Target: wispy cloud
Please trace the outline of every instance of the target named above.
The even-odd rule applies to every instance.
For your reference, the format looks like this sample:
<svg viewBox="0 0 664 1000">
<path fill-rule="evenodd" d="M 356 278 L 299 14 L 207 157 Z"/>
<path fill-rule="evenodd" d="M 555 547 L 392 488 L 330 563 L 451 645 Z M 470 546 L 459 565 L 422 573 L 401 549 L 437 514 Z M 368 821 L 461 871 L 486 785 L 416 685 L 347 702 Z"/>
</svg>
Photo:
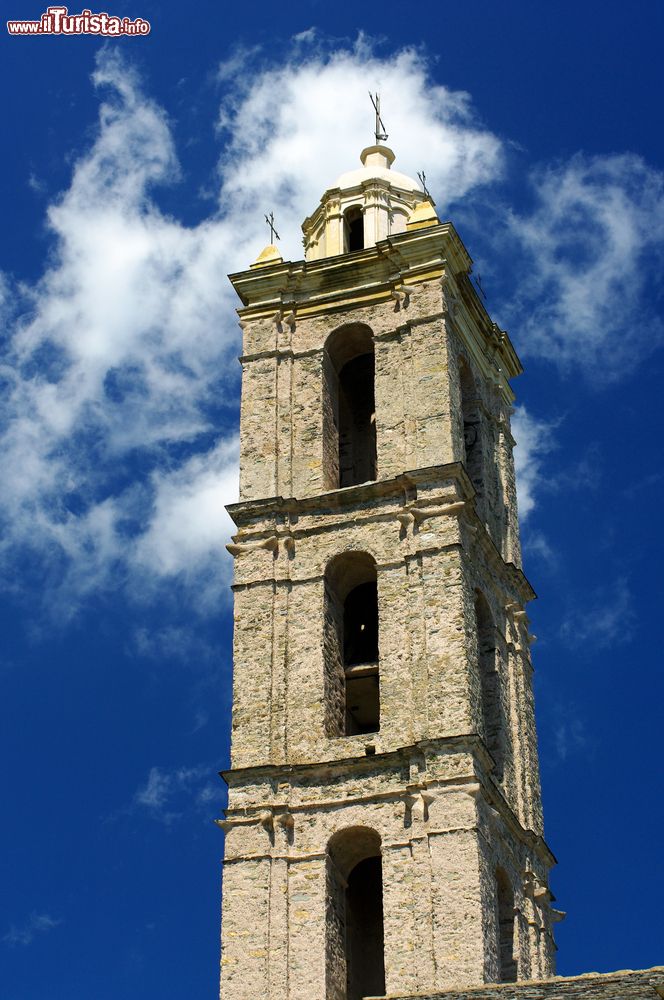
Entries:
<svg viewBox="0 0 664 1000">
<path fill-rule="evenodd" d="M 548 727 L 553 744 L 554 759 L 561 763 L 578 754 L 588 752 L 592 747 L 592 740 L 585 723 L 580 717 L 577 710 L 573 707 L 568 705 L 564 707 L 559 704 L 554 707 L 553 718 L 549 723 Z"/>
<path fill-rule="evenodd" d="M 560 629 L 560 636 L 570 645 L 578 646 L 584 643 L 591 643 L 594 648 L 602 648 L 630 640 L 636 619 L 632 596 L 626 579 L 620 577 L 609 585 L 599 588 L 566 615 Z"/>
<path fill-rule="evenodd" d="M 513 327 L 522 355 L 543 357 L 567 372 L 580 372 L 595 382 L 606 383 L 630 371 L 663 342 L 664 327 L 659 309 L 657 288 L 664 248 L 664 175 L 637 156 L 630 154 L 587 157 L 580 153 L 568 161 L 540 169 L 531 176 L 535 202 L 531 212 L 505 214 L 520 266 L 515 267 L 519 282 L 511 304 L 506 306 L 506 321 Z"/>
<path fill-rule="evenodd" d="M 36 936 L 43 934 L 59 926 L 63 921 L 53 917 L 47 913 L 41 913 L 33 912 L 22 925 L 12 925 L 3 938 L 4 943 L 10 947 L 27 946 L 31 944 Z"/>
<path fill-rule="evenodd" d="M 517 480 L 517 489 L 519 513 L 522 522 L 530 515 L 535 507 L 537 494 L 545 486 L 544 473 L 544 458 L 555 446 L 554 432 L 555 424 L 535 417 L 523 406 L 516 406 L 512 420 L 512 432 L 516 442 L 514 456 Z M 545 485 L 550 486 L 549 479 Z"/>
<path fill-rule="evenodd" d="M 535 558 L 550 569 L 555 569 L 559 564 L 559 556 L 542 531 L 528 528 L 524 534 L 524 541 L 523 548 L 525 556 Z"/>
<path fill-rule="evenodd" d="M 222 798 L 219 783 L 214 781 L 214 769 L 207 765 L 198 765 L 194 767 L 182 767 L 171 769 L 151 767 L 146 781 L 135 793 L 133 801 L 134 808 L 139 808 L 156 821 L 166 825 L 171 824 L 192 810 L 209 812 L 213 811 L 212 804 Z"/>
<path fill-rule="evenodd" d="M 125 648 L 129 655 L 151 660 L 161 663 L 165 660 L 174 660 L 191 664 L 208 664 L 210 660 L 219 656 L 218 645 L 207 642 L 202 636 L 197 622 L 188 626 L 172 625 L 160 629 L 137 628 L 133 631 Z"/>
</svg>

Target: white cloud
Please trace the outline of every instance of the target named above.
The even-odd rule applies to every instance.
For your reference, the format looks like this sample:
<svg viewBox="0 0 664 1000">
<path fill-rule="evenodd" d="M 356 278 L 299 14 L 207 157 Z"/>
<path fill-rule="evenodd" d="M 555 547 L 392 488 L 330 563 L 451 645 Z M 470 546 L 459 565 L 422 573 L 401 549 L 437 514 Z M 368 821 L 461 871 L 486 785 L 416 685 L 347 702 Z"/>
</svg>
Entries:
<svg viewBox="0 0 664 1000">
<path fill-rule="evenodd" d="M 537 492 L 544 486 L 543 473 L 543 459 L 555 446 L 553 435 L 554 424 L 531 416 L 524 405 L 516 406 L 512 419 L 512 432 L 516 442 L 514 457 L 517 481 L 517 493 L 520 518 L 524 522 L 535 507 Z"/>
<path fill-rule="evenodd" d="M 3 400 L 5 473 L 0 488 L 5 514 L 4 555 L 14 559 L 18 550 L 39 553 L 45 575 L 56 581 L 58 613 L 85 593 L 139 577 L 149 583 L 179 573 L 192 576 L 222 550 L 230 528 L 222 506 L 235 498 L 236 447 L 233 434 L 220 425 L 220 407 L 237 405 L 235 359 L 239 346 L 232 293 L 224 278 L 233 252 L 242 253 L 242 234 L 214 219 L 190 229 L 160 213 L 151 198 L 152 185 L 177 180 L 178 169 L 166 115 L 142 94 L 136 78 L 118 58 L 106 53 L 100 58 L 94 84 L 109 88 L 109 97 L 101 106 L 98 132 L 91 149 L 77 160 L 69 188 L 47 213 L 55 247 L 42 278 L 33 288 L 22 288 L 23 316 L 14 324 L 11 357 L 2 372 L 9 386 Z M 183 491 L 179 505 L 173 495 L 179 483 Z M 221 574 L 216 589 L 226 583 L 228 574 Z"/>
<path fill-rule="evenodd" d="M 664 244 L 664 175 L 632 154 L 587 157 L 579 154 L 567 162 L 538 171 L 533 176 L 535 204 L 530 214 L 508 214 L 508 228 L 517 245 L 519 286 L 506 315 L 524 356 L 544 357 L 566 371 L 579 370 L 596 381 L 607 382 L 632 369 L 661 343 L 664 326 L 655 303 L 652 285 L 659 278 Z"/>
<path fill-rule="evenodd" d="M 360 149 L 371 142 L 372 117 L 366 89 L 380 89 L 400 169 L 412 174 L 423 167 L 445 203 L 498 176 L 502 169 L 502 143 L 476 121 L 468 95 L 431 84 L 425 59 L 411 49 L 380 59 L 362 38 L 355 47 L 325 54 L 312 33 L 304 33 L 292 51 L 300 54 L 250 74 L 238 72 L 244 61 L 261 59 L 255 51 L 240 53 L 220 70 L 220 83 L 231 87 L 221 117 L 227 141 L 220 167 L 219 209 L 211 218 L 191 228 L 158 210 L 156 186 L 176 183 L 181 178 L 167 115 L 141 91 L 139 79 L 115 53 L 101 53 L 93 83 L 105 93 L 92 146 L 76 159 L 69 188 L 47 209 L 53 247 L 41 279 L 33 287 L 2 285 L 5 312 L 19 299 L 18 320 L 9 318 L 12 348 L 2 371 L 3 475 L 0 490 L 4 532 L 0 555 L 36 567 L 46 600 L 64 618 L 89 592 L 121 587 L 143 597 L 176 577 L 187 585 L 199 608 L 215 606 L 229 575 L 223 547 L 231 527 L 222 506 L 236 496 L 237 445 L 229 422 L 238 405 L 236 356 L 240 347 L 234 296 L 225 273 L 248 266 L 267 240 L 262 211 L 274 208 L 284 240 L 284 255 L 300 258 L 299 225 L 337 174 L 357 163 Z"/>
<path fill-rule="evenodd" d="M 9 931 L 4 935 L 3 940 L 9 947 L 24 946 L 30 945 L 38 934 L 42 934 L 53 929 L 62 923 L 62 919 L 57 919 L 46 913 L 39 913 L 33 912 L 22 926 L 12 925 Z"/>
<path fill-rule="evenodd" d="M 277 209 L 286 256 L 300 258 L 299 234 L 301 221 L 314 210 L 325 188 L 332 186 L 338 175 L 358 165 L 360 150 L 373 143 L 373 113 L 367 90 L 380 91 L 389 140 L 397 156 L 394 168 L 413 177 L 423 168 L 441 212 L 478 185 L 497 180 L 503 169 L 503 143 L 478 121 L 468 94 L 433 83 L 426 59 L 414 49 L 406 49 L 386 58 L 377 57 L 367 39 L 361 37 L 353 48 L 303 55 L 301 49 L 277 67 L 239 77 L 236 91 L 221 109 L 220 123 L 230 134 L 221 165 L 223 180 L 220 203 L 261 218 L 260 207 Z M 266 243 L 264 227 L 259 248 Z"/>
<path fill-rule="evenodd" d="M 134 805 L 143 809 L 154 819 L 169 826 L 185 812 L 192 809 L 207 811 L 213 801 L 220 798 L 220 788 L 213 781 L 214 770 L 205 764 L 192 767 L 182 767 L 169 770 L 152 766 L 144 785 L 138 789 L 134 796 Z"/>
<path fill-rule="evenodd" d="M 153 475 L 156 501 L 149 527 L 140 540 L 136 557 L 138 561 L 160 576 L 179 572 L 183 564 L 199 566 L 202 560 L 217 559 L 224 555 L 224 541 L 234 530 L 232 521 L 225 510 L 225 504 L 237 499 L 238 485 L 237 469 L 238 453 L 238 439 L 234 436 L 217 445 L 212 451 L 193 457 L 174 471 L 157 470 Z"/>
</svg>

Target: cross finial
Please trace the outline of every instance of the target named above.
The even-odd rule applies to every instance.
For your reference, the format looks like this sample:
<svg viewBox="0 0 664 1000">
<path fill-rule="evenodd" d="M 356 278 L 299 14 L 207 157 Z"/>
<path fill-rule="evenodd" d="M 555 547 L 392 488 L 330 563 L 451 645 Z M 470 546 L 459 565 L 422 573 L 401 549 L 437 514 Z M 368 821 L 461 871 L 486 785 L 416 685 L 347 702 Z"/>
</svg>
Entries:
<svg viewBox="0 0 664 1000">
<path fill-rule="evenodd" d="M 270 229 L 270 243 L 273 244 L 275 238 L 280 241 L 280 237 L 275 228 L 274 223 L 274 215 L 271 210 L 269 217 L 266 213 L 265 220 L 268 225 Z"/>
<path fill-rule="evenodd" d="M 375 112 L 375 134 L 376 144 L 382 141 L 386 141 L 388 138 L 388 134 L 386 133 L 385 126 L 382 120 L 380 112 L 380 95 L 377 91 L 374 96 L 370 91 L 369 93 Z"/>
<path fill-rule="evenodd" d="M 423 191 L 426 196 L 430 199 L 430 193 L 427 187 L 426 182 L 426 176 L 424 171 L 418 171 L 418 177 L 422 186 Z"/>
</svg>

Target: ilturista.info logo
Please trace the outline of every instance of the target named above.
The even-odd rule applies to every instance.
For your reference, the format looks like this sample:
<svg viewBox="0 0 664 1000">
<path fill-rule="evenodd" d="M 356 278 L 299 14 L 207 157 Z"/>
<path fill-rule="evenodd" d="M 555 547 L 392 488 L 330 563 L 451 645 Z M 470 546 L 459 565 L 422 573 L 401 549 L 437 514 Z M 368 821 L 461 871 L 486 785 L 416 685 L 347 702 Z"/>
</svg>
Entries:
<svg viewBox="0 0 664 1000">
<path fill-rule="evenodd" d="M 141 17 L 133 19 L 111 15 L 105 12 L 95 13 L 88 9 L 84 9 L 78 14 L 70 14 L 66 6 L 49 6 L 38 21 L 28 20 L 7 20 L 8 33 L 15 36 L 44 35 L 71 35 L 80 34 L 110 36 L 145 36 L 151 32 L 151 24 Z"/>
</svg>

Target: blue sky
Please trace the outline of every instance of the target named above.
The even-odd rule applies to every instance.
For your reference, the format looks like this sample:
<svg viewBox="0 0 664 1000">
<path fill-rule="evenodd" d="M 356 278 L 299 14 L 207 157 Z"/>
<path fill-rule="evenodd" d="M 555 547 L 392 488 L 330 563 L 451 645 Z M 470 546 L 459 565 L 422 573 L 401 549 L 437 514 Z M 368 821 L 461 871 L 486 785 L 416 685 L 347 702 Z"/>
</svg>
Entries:
<svg viewBox="0 0 664 1000">
<path fill-rule="evenodd" d="M 4 237 L 0 244 L 3 304 L 1 534 L 3 824 L 0 954 L 7 1000 L 213 997 L 217 990 L 221 834 L 211 820 L 220 813 L 228 748 L 231 618 L 225 504 L 235 491 L 239 334 L 227 272 L 245 267 L 268 240 L 262 214 L 274 209 L 285 257 L 301 257 L 299 224 L 337 174 L 354 166 L 373 129 L 367 90 L 379 89 L 397 168 L 411 174 L 423 169 L 442 216 L 453 219 L 475 261 L 492 315 L 509 330 L 524 363 L 515 416 L 526 571 L 540 597 L 531 609 L 547 838 L 559 861 L 552 885 L 568 919 L 557 931 L 561 974 L 662 963 L 662 668 L 656 628 L 662 613 L 661 537 L 663 400 L 662 250 L 664 246 L 664 138 L 661 127 L 663 6 L 655 0 L 626 9 L 614 2 L 420 4 L 409 14 L 403 4 L 199 3 L 192 14 L 168 1 L 107 8 L 109 13 L 149 19 L 151 36 L 106 43 L 90 37 L 2 38 Z M 5 17 L 40 17 L 42 6 L 7 0 Z"/>
</svg>

